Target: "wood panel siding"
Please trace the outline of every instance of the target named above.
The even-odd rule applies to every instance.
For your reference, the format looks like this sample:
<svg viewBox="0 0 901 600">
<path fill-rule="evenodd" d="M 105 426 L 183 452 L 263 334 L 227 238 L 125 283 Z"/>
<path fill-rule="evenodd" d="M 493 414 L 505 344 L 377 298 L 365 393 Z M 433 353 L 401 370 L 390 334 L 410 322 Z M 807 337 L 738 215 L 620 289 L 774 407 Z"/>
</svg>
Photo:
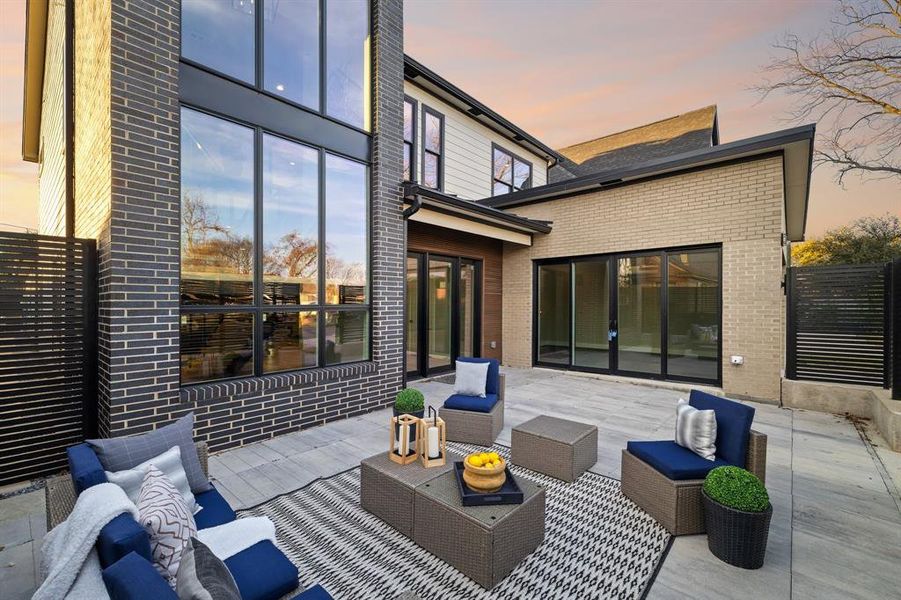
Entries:
<svg viewBox="0 0 901 600">
<path fill-rule="evenodd" d="M 65 235 L 65 185 L 66 179 L 64 86 L 65 14 L 65 3 L 53 2 L 49 6 L 47 26 L 45 63 L 42 100 L 40 146 L 39 160 L 40 164 L 39 179 L 39 231 L 45 235 L 61 236 Z"/>
<path fill-rule="evenodd" d="M 481 353 L 482 357 L 502 359 L 502 293 L 503 241 L 410 221 L 408 225 L 408 250 L 481 260 L 483 266 L 481 332 Z M 496 348 L 491 348 L 491 341 L 496 342 Z"/>
<path fill-rule="evenodd" d="M 534 154 L 524 147 L 504 137 L 452 106 L 437 98 L 416 85 L 406 81 L 404 85 L 404 93 L 417 101 L 419 114 L 415 125 L 421 130 L 423 105 L 442 114 L 445 122 L 444 159 L 444 192 L 469 200 L 478 200 L 492 196 L 492 142 L 532 163 L 533 188 L 547 183 L 547 162 L 541 157 Z M 421 148 L 417 148 L 417 167 L 415 172 L 421 183 L 422 165 Z M 421 142 L 421 131 L 417 130 L 416 139 Z"/>
</svg>

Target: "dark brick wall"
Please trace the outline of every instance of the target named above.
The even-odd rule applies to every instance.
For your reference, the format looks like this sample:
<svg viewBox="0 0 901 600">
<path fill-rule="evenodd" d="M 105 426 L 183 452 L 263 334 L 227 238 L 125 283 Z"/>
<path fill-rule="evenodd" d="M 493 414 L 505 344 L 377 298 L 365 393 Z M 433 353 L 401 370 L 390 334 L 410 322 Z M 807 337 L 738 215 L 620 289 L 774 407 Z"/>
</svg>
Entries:
<svg viewBox="0 0 901 600">
<path fill-rule="evenodd" d="M 209 441 L 213 449 L 224 449 L 373 410 L 390 404 L 403 381 L 403 290 L 404 232 L 400 198 L 402 137 L 403 33 L 402 0 L 372 0 L 373 150 L 371 211 L 373 330 L 373 361 L 362 363 L 183 388 L 179 387 L 178 329 L 179 215 L 179 115 L 178 110 L 179 0 L 113 2 L 111 48 L 111 92 L 112 182 L 109 240 L 102 271 L 100 358 L 102 432 L 107 435 L 131 434 L 157 427 L 193 410 L 197 418 L 197 438 Z"/>
</svg>

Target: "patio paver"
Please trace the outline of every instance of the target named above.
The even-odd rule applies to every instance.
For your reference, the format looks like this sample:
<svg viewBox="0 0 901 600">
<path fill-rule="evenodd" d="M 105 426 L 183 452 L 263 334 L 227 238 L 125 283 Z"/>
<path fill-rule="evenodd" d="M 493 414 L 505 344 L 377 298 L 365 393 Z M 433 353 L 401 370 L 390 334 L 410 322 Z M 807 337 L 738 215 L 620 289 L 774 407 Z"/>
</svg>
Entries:
<svg viewBox="0 0 901 600">
<path fill-rule="evenodd" d="M 765 566 L 754 572 L 727 566 L 708 553 L 705 535 L 676 538 L 650 592 L 648 598 L 863 598 L 892 597 L 901 586 L 901 510 L 898 502 L 901 456 L 880 445 L 873 429 L 867 429 L 877 448 L 869 450 L 852 422 L 837 416 L 756 404 L 755 428 L 768 435 L 767 485 L 775 508 Z M 673 439 L 676 400 L 687 392 L 540 369 L 508 369 L 505 427 L 497 441 L 509 446 L 512 427 L 540 414 L 551 414 L 599 426 L 598 461 L 590 470 L 619 480 L 620 450 L 629 439 Z M 302 486 L 318 477 L 339 473 L 387 446 L 388 409 L 211 456 L 210 469 L 217 486 L 234 508 L 248 507 Z M 27 598 L 36 585 L 36 560 L 43 531 L 43 491 L 0 501 L 0 583 L 0 600 Z M 430 381 L 414 384 L 436 408 L 450 393 L 450 384 Z"/>
</svg>

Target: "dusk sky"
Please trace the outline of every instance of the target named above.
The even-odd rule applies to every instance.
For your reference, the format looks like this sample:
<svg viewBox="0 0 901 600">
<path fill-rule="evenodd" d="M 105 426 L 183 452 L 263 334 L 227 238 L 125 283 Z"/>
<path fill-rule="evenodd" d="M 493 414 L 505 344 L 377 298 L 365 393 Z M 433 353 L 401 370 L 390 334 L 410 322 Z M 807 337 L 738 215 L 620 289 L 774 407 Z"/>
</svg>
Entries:
<svg viewBox="0 0 901 600">
<path fill-rule="evenodd" d="M 474 1 L 405 0 L 405 51 L 552 147 L 560 147 L 716 103 L 722 143 L 793 126 L 785 120 L 787 99 L 776 97 L 760 102 L 758 94 L 748 89 L 762 81 L 773 43 L 787 31 L 806 39 L 829 27 L 834 5 L 829 1 L 685 2 L 611 2 L 523 0 Z M 25 1 L 0 0 L 0 223 L 37 228 L 37 165 L 21 162 L 21 107 Z M 808 237 L 862 216 L 901 212 L 901 186 L 895 181 L 860 182 L 856 177 L 846 179 L 845 190 L 834 183 L 833 171 L 822 167 L 814 173 L 808 221 Z"/>
</svg>

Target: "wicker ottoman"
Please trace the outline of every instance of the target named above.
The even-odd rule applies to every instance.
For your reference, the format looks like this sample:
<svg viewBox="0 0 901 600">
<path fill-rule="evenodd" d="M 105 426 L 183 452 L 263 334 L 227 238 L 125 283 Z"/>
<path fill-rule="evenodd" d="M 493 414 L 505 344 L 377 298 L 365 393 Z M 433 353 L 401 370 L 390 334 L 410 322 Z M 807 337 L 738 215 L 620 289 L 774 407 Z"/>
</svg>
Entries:
<svg viewBox="0 0 901 600">
<path fill-rule="evenodd" d="M 414 516 L 414 541 L 420 546 L 451 565 L 487 589 L 491 589 L 512 571 L 519 563 L 543 542 L 545 529 L 545 488 L 523 478 L 516 479 L 524 494 L 524 503 L 517 505 L 463 507 L 454 473 L 446 473 L 416 488 Z"/>
<path fill-rule="evenodd" d="M 513 428 L 511 444 L 511 461 L 515 464 L 571 483 L 597 462 L 598 431 L 596 426 L 567 420 L 549 416 L 541 415 Z"/>
<path fill-rule="evenodd" d="M 418 461 L 404 466 L 394 462 L 388 458 L 387 452 L 382 452 L 365 459 L 361 462 L 360 503 L 363 508 L 381 519 L 408 537 L 413 538 L 414 489 L 418 486 L 452 470 L 454 462 L 463 459 L 457 455 L 448 451 L 446 464 L 440 467 L 424 468 Z"/>
</svg>

